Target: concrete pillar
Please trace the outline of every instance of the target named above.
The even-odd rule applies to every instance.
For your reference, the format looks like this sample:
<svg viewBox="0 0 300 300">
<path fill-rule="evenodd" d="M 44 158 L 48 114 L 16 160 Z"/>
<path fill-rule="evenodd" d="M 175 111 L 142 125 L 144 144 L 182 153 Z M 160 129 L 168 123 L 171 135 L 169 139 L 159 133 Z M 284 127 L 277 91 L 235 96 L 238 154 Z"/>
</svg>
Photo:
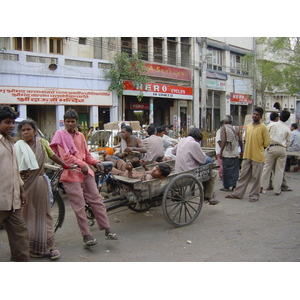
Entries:
<svg viewBox="0 0 300 300">
<path fill-rule="evenodd" d="M 60 130 L 65 128 L 64 123 L 64 119 L 63 117 L 65 113 L 65 106 L 63 105 L 57 105 L 56 108 L 56 130 Z"/>
<path fill-rule="evenodd" d="M 153 98 L 150 98 L 149 101 L 149 107 L 150 105 L 149 114 L 149 124 L 155 123 L 154 122 L 154 109 Z"/>
<path fill-rule="evenodd" d="M 138 52 L 138 38 L 136 37 L 132 37 L 132 54 L 134 54 Z"/>
<path fill-rule="evenodd" d="M 46 54 L 49 54 L 49 49 L 50 51 L 49 47 L 49 43 L 50 45 L 49 41 L 49 37 L 46 37 Z"/>
<path fill-rule="evenodd" d="M 163 57 L 162 63 L 163 63 L 167 64 L 168 62 L 168 51 L 167 42 L 167 38 L 165 37 L 162 43 L 162 49 L 163 47 L 162 51 Z"/>
<path fill-rule="evenodd" d="M 181 41 L 180 37 L 176 37 L 176 43 L 177 41 L 176 48 L 176 64 L 177 66 L 181 66 Z"/>
<path fill-rule="evenodd" d="M 226 83 L 226 92 L 221 94 L 220 101 L 220 121 L 226 115 L 230 115 L 230 95 L 231 91 L 230 80 L 230 76 L 229 74 Z M 225 51 L 225 63 L 224 65 L 230 68 L 230 51 Z"/>
<path fill-rule="evenodd" d="M 99 126 L 99 119 L 98 110 L 98 106 L 90 106 L 90 114 L 89 127 L 92 126 L 95 128 Z"/>
<path fill-rule="evenodd" d="M 22 118 L 27 119 L 27 105 L 18 105 L 18 111 L 20 112 L 19 117 Z"/>
<path fill-rule="evenodd" d="M 118 101 L 119 100 L 117 95 L 116 91 L 113 91 L 112 94 L 112 106 L 110 108 L 110 122 L 115 122 L 119 120 L 118 113 L 119 104 Z"/>
<path fill-rule="evenodd" d="M 154 50 L 153 41 L 153 37 L 149 37 L 148 40 L 148 61 L 150 62 L 154 62 Z"/>
</svg>

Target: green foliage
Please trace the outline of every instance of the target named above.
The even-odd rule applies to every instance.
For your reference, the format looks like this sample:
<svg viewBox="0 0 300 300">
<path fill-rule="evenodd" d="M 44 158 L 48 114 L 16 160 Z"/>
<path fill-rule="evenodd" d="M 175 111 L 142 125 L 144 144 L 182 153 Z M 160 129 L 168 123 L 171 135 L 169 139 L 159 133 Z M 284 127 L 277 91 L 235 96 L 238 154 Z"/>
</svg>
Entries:
<svg viewBox="0 0 300 300">
<path fill-rule="evenodd" d="M 250 67 L 250 71 L 255 83 L 255 88 L 262 98 L 262 106 L 265 107 L 265 94 L 268 92 L 285 92 L 292 95 L 300 91 L 300 47 L 299 38 L 281 37 L 265 38 L 267 37 L 261 37 L 256 40 L 259 49 L 255 55 L 246 55 L 246 58 Z"/>
<path fill-rule="evenodd" d="M 141 86 L 141 91 L 137 97 L 140 102 L 143 96 L 142 90 L 144 89 L 148 80 L 147 76 L 145 75 L 147 70 L 146 69 L 145 64 L 141 59 L 141 54 L 135 54 L 130 56 L 126 53 L 122 52 L 123 53 L 117 53 L 114 59 L 114 64 L 113 62 L 111 69 L 107 73 L 105 77 L 111 79 L 111 83 L 109 87 L 110 91 L 116 90 L 118 96 L 122 96 L 124 90 L 123 81 L 128 80 L 133 81 L 136 86 Z"/>
</svg>

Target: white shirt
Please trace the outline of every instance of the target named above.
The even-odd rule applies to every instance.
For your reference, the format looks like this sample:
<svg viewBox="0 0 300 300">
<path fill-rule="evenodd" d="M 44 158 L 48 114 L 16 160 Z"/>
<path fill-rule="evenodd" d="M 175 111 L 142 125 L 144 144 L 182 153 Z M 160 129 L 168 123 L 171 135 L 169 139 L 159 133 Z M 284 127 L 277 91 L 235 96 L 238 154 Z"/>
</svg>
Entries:
<svg viewBox="0 0 300 300">
<path fill-rule="evenodd" d="M 272 122 L 267 125 L 268 130 L 270 135 L 270 145 L 274 144 L 278 144 L 286 148 L 290 145 L 290 135 L 291 135 L 289 127 L 284 123 L 286 122 L 279 121 L 277 122 Z"/>
</svg>

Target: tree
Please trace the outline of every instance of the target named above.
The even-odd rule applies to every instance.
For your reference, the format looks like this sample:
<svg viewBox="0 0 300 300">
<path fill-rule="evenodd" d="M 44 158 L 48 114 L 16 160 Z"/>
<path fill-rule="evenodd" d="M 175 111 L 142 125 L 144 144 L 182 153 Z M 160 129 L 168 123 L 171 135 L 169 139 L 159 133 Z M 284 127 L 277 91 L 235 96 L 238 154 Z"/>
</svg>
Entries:
<svg viewBox="0 0 300 300">
<path fill-rule="evenodd" d="M 255 54 L 247 54 L 245 58 L 248 63 L 251 75 L 253 76 L 254 87 L 261 99 L 261 105 L 264 109 L 266 105 L 266 96 L 268 93 L 281 92 L 293 95 L 300 91 L 299 74 L 300 76 L 300 63 L 299 59 L 300 55 L 299 38 L 290 38 L 286 37 L 276 38 L 268 38 L 262 37 L 257 39 L 257 50 Z"/>
<path fill-rule="evenodd" d="M 110 91 L 116 90 L 118 96 L 120 97 L 123 95 L 124 87 L 123 83 L 126 79 L 134 82 L 134 84 L 141 87 L 141 91 L 137 97 L 138 101 L 142 101 L 143 95 L 142 90 L 144 90 L 148 79 L 146 75 L 146 71 L 145 63 L 141 59 L 141 54 L 137 53 L 131 56 L 124 52 L 120 52 L 122 53 L 117 53 L 114 59 L 114 63 L 112 64 L 111 68 L 107 73 L 105 78 L 111 78 L 111 83 L 109 87 Z"/>
</svg>

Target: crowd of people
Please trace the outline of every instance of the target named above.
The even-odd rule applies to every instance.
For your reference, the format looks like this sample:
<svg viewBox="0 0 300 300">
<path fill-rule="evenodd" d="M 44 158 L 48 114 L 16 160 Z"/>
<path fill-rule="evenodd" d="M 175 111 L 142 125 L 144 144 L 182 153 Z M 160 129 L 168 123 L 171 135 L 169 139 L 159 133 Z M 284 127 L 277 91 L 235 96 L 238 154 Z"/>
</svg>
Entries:
<svg viewBox="0 0 300 300">
<path fill-rule="evenodd" d="M 51 190 L 49 180 L 44 171 L 44 165 L 47 157 L 64 168 L 60 178 L 75 214 L 85 247 L 93 247 L 99 243 L 91 234 L 85 210 L 85 199 L 89 202 L 100 230 L 104 231 L 107 240 L 118 240 L 117 234 L 112 232 L 103 199 L 96 186 L 93 168 L 102 171 L 103 167 L 101 160 L 93 157 L 88 149 L 84 135 L 78 129 L 78 115 L 75 110 L 69 109 L 64 116 L 65 129 L 56 131 L 50 144 L 44 139 L 37 137 L 37 127 L 35 122 L 29 119 L 21 122 L 18 127 L 21 139 L 15 143 L 10 136 L 14 128 L 14 122 L 18 114 L 7 105 L 1 105 L 0 110 L 0 141 L 1 180 L 2 184 L 0 208 L 0 226 L 4 225 L 9 241 L 12 261 L 29 261 L 30 256 L 35 257 L 48 256 L 52 259 L 56 259 L 61 255 L 55 244 L 53 222 L 50 211 Z M 255 108 L 252 115 L 252 123 L 246 127 L 244 144 L 239 127 L 233 126 L 233 117 L 227 114 L 222 121 L 216 135 L 216 151 L 218 168 L 213 168 L 209 180 L 202 182 L 205 201 L 211 205 L 219 204 L 219 200 L 215 199 L 215 181 L 219 176 L 223 185 L 221 191 L 230 192 L 225 198 L 243 199 L 251 178 L 255 179 L 249 191 L 249 202 L 258 202 L 260 194 L 272 188 L 277 196 L 284 190 L 293 190 L 287 186 L 284 174 L 284 169 L 288 151 L 300 151 L 300 134 L 297 129 L 297 124 L 293 123 L 289 129 L 286 123 L 291 114 L 284 110 L 270 115 L 271 122 L 267 126 L 262 122 L 263 112 L 262 108 Z M 113 166 L 111 173 L 140 180 L 163 179 L 172 172 L 168 160 L 175 160 L 175 173 L 194 169 L 214 161 L 202 150 L 201 143 L 203 137 L 199 128 L 191 127 L 186 138 L 174 139 L 173 126 L 159 126 L 149 125 L 147 129 L 148 136 L 142 140 L 134 135 L 131 126 L 121 126 L 121 137 L 120 150 L 109 156 L 105 149 L 98 152 L 104 161 L 110 161 Z M 144 171 L 136 171 L 136 166 L 143 166 Z M 149 171 L 148 164 L 157 164 Z"/>
</svg>

